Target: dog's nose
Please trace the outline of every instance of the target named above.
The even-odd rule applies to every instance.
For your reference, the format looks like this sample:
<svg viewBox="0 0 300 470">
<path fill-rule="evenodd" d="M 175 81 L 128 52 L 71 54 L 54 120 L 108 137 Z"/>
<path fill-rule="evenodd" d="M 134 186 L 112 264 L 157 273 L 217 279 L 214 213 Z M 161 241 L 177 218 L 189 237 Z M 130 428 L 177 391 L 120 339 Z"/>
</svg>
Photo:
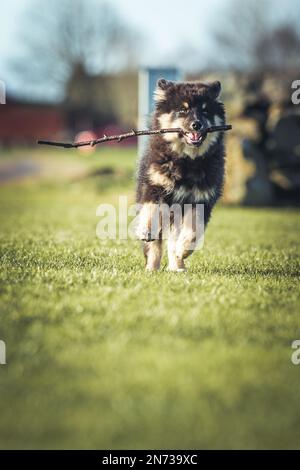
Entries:
<svg viewBox="0 0 300 470">
<path fill-rule="evenodd" d="M 199 131 L 202 127 L 202 125 L 200 121 L 196 120 L 197 121 L 193 121 L 191 125 L 191 128 L 196 131 Z"/>
</svg>

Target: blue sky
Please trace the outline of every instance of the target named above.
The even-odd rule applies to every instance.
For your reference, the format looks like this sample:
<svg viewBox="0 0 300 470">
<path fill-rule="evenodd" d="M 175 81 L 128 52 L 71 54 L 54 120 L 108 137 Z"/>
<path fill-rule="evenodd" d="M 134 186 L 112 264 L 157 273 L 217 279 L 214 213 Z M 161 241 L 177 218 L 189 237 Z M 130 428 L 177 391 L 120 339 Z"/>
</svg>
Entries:
<svg viewBox="0 0 300 470">
<path fill-rule="evenodd" d="M 191 0 L 185 3 L 181 0 L 172 0 L 168 1 L 158 0 L 106 0 L 116 8 L 125 22 L 141 33 L 143 39 L 141 65 L 173 65 L 178 56 L 178 50 L 185 48 L 191 52 L 197 44 L 197 51 L 205 50 L 209 47 L 208 42 L 208 33 L 214 11 L 219 5 L 227 2 L 229 0 L 210 0 L 210 3 L 195 0 Z M 15 88 L 8 70 L 7 59 L 18 55 L 18 36 L 23 17 L 33 0 L 1 0 L 0 52 L 0 78 L 7 83 L 7 88 L 11 90 Z M 41 8 L 46 4 L 52 0 L 40 0 Z M 199 22 L 199 15 L 201 19 L 201 26 Z M 187 7 L 187 11 L 182 10 Z"/>
<path fill-rule="evenodd" d="M 163 60 L 171 55 L 184 44 L 196 45 L 204 50 L 209 46 L 209 33 L 214 24 L 218 20 L 223 8 L 229 0 L 153 0 L 109 0 L 109 3 L 115 6 L 126 21 L 141 31 L 147 37 L 148 49 L 145 57 L 146 61 Z M 33 0 L 1 0 L 0 59 L 12 53 L 18 47 L 17 38 L 17 32 L 22 16 Z M 295 17 L 295 10 L 300 11 L 299 0 L 271 0 L 272 10 L 271 15 L 291 18 Z M 40 0 L 41 8 L 51 0 Z M 241 2 L 248 2 L 253 0 L 241 0 Z"/>
<path fill-rule="evenodd" d="M 199 47 L 199 40 L 200 32 L 203 48 L 207 46 L 206 41 L 209 29 L 213 19 L 213 12 L 229 0 L 210 0 L 206 2 L 195 0 L 190 0 L 186 2 L 182 0 L 109 0 L 110 4 L 114 5 L 121 15 L 126 21 L 144 34 L 146 39 L 145 43 L 147 49 L 144 56 L 144 61 L 154 63 L 169 60 L 176 50 L 186 43 L 195 44 Z M 0 63 L 6 57 L 14 53 L 18 46 L 17 35 L 22 16 L 33 0 L 1 0 L 0 56 Z M 47 3 L 52 0 L 40 0 L 41 6 Z M 187 8 L 186 12 L 182 8 Z"/>
<path fill-rule="evenodd" d="M 197 50 L 197 60 L 203 57 L 203 65 L 205 65 L 205 57 L 212 52 L 211 32 L 222 18 L 222 10 L 230 0 L 171 0 L 167 1 L 159 0 L 108 0 L 119 12 L 126 22 L 132 25 L 144 35 L 143 54 L 141 61 L 144 65 L 174 65 L 175 57 L 178 62 L 179 51 L 183 52 L 181 58 L 186 59 L 189 55 L 189 60 L 193 62 L 193 49 Z M 32 2 L 32 0 L 1 0 L 0 53 L 0 79 L 9 81 L 6 59 L 14 56 L 18 50 L 18 32 L 22 21 L 22 17 Z M 293 19 L 296 15 L 300 19 L 300 9 L 299 0 L 270 0 L 272 6 L 270 14 L 275 20 L 280 18 Z M 52 0 L 40 0 L 41 8 Z M 239 0 L 243 3 L 250 2 L 254 0 Z M 197 68 L 201 70 L 201 63 L 197 63 Z M 232 26 L 238 28 L 238 24 Z"/>
</svg>

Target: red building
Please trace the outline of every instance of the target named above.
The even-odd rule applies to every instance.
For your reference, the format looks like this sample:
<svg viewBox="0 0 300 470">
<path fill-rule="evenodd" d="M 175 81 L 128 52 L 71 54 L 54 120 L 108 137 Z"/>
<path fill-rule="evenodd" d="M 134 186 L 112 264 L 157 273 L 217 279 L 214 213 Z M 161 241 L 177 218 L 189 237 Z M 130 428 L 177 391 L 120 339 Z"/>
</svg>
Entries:
<svg viewBox="0 0 300 470">
<path fill-rule="evenodd" d="M 16 145 L 31 144 L 35 143 L 37 139 L 53 139 L 58 138 L 63 135 L 67 127 L 65 116 L 63 110 L 60 106 L 47 104 L 36 104 L 18 101 L 8 98 L 6 104 L 0 105 L 0 144 L 5 145 Z"/>
</svg>

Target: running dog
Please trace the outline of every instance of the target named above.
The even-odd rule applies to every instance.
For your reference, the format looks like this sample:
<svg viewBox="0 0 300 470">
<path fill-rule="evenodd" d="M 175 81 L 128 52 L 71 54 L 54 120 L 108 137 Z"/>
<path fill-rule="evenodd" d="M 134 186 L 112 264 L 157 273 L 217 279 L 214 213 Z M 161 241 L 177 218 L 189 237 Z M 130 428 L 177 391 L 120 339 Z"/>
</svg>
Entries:
<svg viewBox="0 0 300 470">
<path fill-rule="evenodd" d="M 213 208 L 222 194 L 224 179 L 225 156 L 223 132 L 205 133 L 205 129 L 211 126 L 225 124 L 225 107 L 219 100 L 222 85 L 218 81 L 208 84 L 197 82 L 172 82 L 160 78 L 154 94 L 155 109 L 152 121 L 152 129 L 180 128 L 183 132 L 152 135 L 147 148 L 138 165 L 137 182 L 137 202 L 141 207 L 139 216 L 138 237 L 142 240 L 144 253 L 146 260 L 146 270 L 153 271 L 160 269 L 163 244 L 163 231 L 160 208 L 164 206 L 171 207 L 182 207 L 182 216 L 179 223 L 171 215 L 168 230 L 168 250 L 169 270 L 178 272 L 185 271 L 185 259 L 192 253 L 199 238 L 197 231 L 197 206 L 204 207 L 203 228 L 207 225 Z"/>
</svg>

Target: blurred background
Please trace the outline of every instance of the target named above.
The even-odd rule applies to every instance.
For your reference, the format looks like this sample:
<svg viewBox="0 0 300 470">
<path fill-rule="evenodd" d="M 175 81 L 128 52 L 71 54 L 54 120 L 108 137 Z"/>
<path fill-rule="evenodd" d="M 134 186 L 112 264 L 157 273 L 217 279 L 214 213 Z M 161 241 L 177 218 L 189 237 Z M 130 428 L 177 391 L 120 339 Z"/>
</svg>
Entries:
<svg viewBox="0 0 300 470">
<path fill-rule="evenodd" d="M 300 201 L 300 106 L 292 103 L 292 83 L 300 77 L 300 8 L 298 0 L 250 0 L 246 2 L 237 0 L 213 0 L 204 3 L 192 0 L 183 5 L 180 0 L 170 2 L 127 0 L 1 0 L 0 61 L 0 79 L 6 91 L 6 104 L 0 105 L 0 135 L 1 157 L 0 182 L 6 183 L 16 178 L 36 177 L 49 172 L 43 159 L 43 148 L 36 149 L 36 139 L 62 140 L 87 139 L 127 130 L 138 125 L 138 79 L 141 68 L 175 68 L 183 80 L 207 80 L 221 79 L 228 118 L 234 129 L 227 137 L 228 147 L 227 175 L 224 202 L 234 204 L 259 205 L 298 205 Z M 118 155 L 121 161 L 123 148 L 130 146 L 132 150 L 132 170 L 136 153 L 136 140 L 125 140 L 118 146 Z M 100 161 L 104 151 L 102 147 L 96 150 Z M 109 145 L 116 152 L 116 144 Z"/>
<path fill-rule="evenodd" d="M 300 91 L 291 85 L 300 79 L 300 0 L 169 0 L 0 0 L 0 338 L 7 345 L 7 365 L 0 367 L 0 448 L 190 449 L 205 448 L 299 448 L 300 396 L 299 369 L 291 363 L 292 342 L 299 337 L 299 252 L 300 213 L 298 208 L 300 201 L 300 105 L 294 104 L 300 97 Z M 147 125 L 151 108 L 150 87 L 161 73 L 185 80 L 221 80 L 229 124 L 234 128 L 226 134 L 227 172 L 223 203 L 218 205 L 207 232 L 204 249 L 191 256 L 188 275 L 168 274 L 164 258 L 161 272 L 154 276 L 144 273 L 143 256 L 136 240 L 100 239 L 96 236 L 100 204 L 118 206 L 120 194 L 134 203 L 135 171 L 140 142 L 130 139 L 82 151 L 36 145 L 37 139 L 69 141 L 90 139 Z M 117 214 L 119 228 L 128 221 L 122 212 Z"/>
</svg>

